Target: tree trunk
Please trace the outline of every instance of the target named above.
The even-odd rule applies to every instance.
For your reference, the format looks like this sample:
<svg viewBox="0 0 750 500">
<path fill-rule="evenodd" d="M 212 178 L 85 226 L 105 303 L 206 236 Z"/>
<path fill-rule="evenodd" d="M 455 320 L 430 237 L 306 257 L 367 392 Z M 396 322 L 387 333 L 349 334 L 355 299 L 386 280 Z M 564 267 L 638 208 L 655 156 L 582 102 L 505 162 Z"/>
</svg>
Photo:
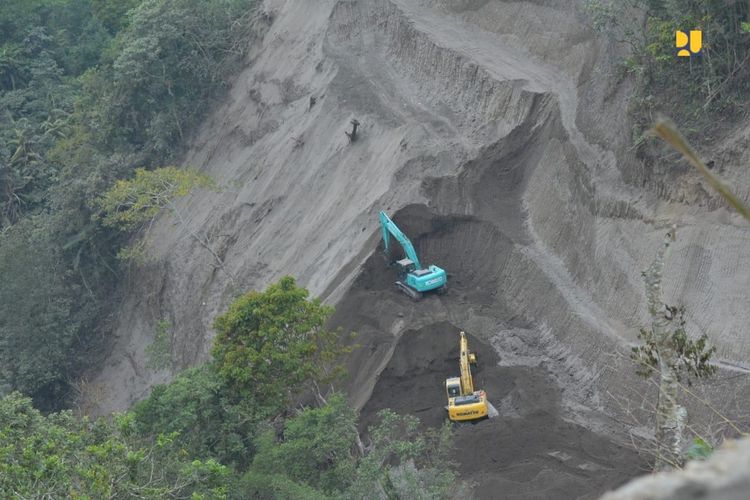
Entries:
<svg viewBox="0 0 750 500">
<path fill-rule="evenodd" d="M 664 328 L 659 336 L 655 331 L 654 339 L 656 339 L 659 359 L 659 389 L 656 420 L 656 455 L 655 470 L 668 470 L 681 465 L 683 431 L 686 417 L 686 410 L 677 403 L 678 383 L 674 368 L 676 360 L 675 353 L 670 341 L 670 329 Z"/>
<path fill-rule="evenodd" d="M 665 258 L 672 243 L 676 237 L 676 227 L 673 226 L 666 236 L 660 249 L 651 265 L 644 273 L 648 306 L 652 321 L 651 326 L 659 360 L 659 389 L 656 420 L 656 457 L 655 470 L 668 470 L 681 464 L 681 454 L 684 424 L 687 416 L 685 409 L 677 403 L 678 383 L 675 368 L 677 359 L 672 340 L 672 331 L 670 325 L 676 313 L 664 304 L 662 296 L 662 276 Z"/>
<path fill-rule="evenodd" d="M 202 238 L 190 228 L 187 222 L 172 201 L 168 200 L 167 205 L 171 212 L 176 215 L 180 223 L 197 242 L 213 256 L 218 266 L 228 279 L 233 287 L 236 285 L 233 275 L 226 270 L 223 260 L 219 257 L 211 247 L 206 239 Z"/>
</svg>

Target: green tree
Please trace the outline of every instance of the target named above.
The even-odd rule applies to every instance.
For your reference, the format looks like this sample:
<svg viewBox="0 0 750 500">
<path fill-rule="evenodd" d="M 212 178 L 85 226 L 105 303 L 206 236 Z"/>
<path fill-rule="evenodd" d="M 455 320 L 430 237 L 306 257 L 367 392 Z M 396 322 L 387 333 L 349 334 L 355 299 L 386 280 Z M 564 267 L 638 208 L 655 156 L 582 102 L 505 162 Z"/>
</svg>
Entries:
<svg viewBox="0 0 750 500">
<path fill-rule="evenodd" d="M 101 22 L 112 35 L 117 34 L 122 28 L 128 24 L 128 12 L 139 5 L 141 0 L 91 0 L 91 5 L 94 16 Z"/>
<path fill-rule="evenodd" d="M 218 334 L 213 341 L 215 361 L 183 372 L 169 384 L 155 387 L 149 397 L 134 407 L 133 412 L 139 433 L 147 435 L 161 432 L 178 433 L 177 441 L 190 455 L 203 459 L 212 458 L 243 469 L 254 457 L 258 424 L 286 409 L 289 397 L 303 389 L 309 380 L 327 381 L 341 371 L 333 363 L 337 355 L 347 350 L 339 347 L 336 333 L 325 330 L 323 325 L 333 308 L 322 306 L 318 300 L 307 300 L 308 291 L 297 286 L 292 278 L 286 277 L 263 293 L 251 292 L 236 300 L 227 312 L 216 320 Z M 265 360 L 265 355 L 278 366 L 270 367 L 264 362 L 263 369 L 255 370 L 247 363 Z M 340 406 L 336 411 L 354 419 L 354 414 L 343 405 L 343 400 L 335 399 Z M 298 430 L 313 423 L 312 419 L 299 421 L 293 429 Z M 346 431 L 356 435 L 355 425 L 351 423 Z M 265 447 L 266 456 L 272 452 L 271 448 Z M 234 378 L 238 373 L 244 378 L 238 380 Z M 249 372 L 253 379 L 245 378 Z"/>
<path fill-rule="evenodd" d="M 202 0 L 143 0 L 129 12 L 127 25 L 119 32 L 111 63 L 98 70 L 109 84 L 97 90 L 104 94 L 87 101 L 97 111 L 91 117 L 95 119 L 92 130 L 100 145 L 106 149 L 117 149 L 129 144 L 143 149 L 153 155 L 152 160 L 161 160 L 173 154 L 189 129 L 204 112 L 211 96 L 221 88 L 232 62 L 243 53 L 240 41 L 247 34 L 241 27 L 248 24 L 234 21 L 250 12 L 254 0 L 227 0 L 206 2 Z"/>
<path fill-rule="evenodd" d="M 0 399 L 0 495 L 4 498 L 168 498 L 226 498 L 230 489 L 231 479 L 230 470 L 213 460 L 188 460 L 174 443 L 175 435 L 160 434 L 154 437 L 141 437 L 134 433 L 133 418 L 129 415 L 119 416 L 112 422 L 104 420 L 93 421 L 75 419 L 69 411 L 43 417 L 32 405 L 30 399 L 15 393 Z"/>
<path fill-rule="evenodd" d="M 224 464 L 245 468 L 254 455 L 255 426 L 264 415 L 259 416 L 251 401 L 234 401 L 227 394 L 222 382 L 210 363 L 202 366 L 186 370 L 168 384 L 155 386 L 147 399 L 135 405 L 132 411 L 137 431 L 143 435 L 169 434 L 176 433 L 175 442 L 187 452 L 189 456 L 204 459 L 214 458 Z"/>
<path fill-rule="evenodd" d="M 355 476 L 356 458 L 354 444 L 357 440 L 356 413 L 347 403 L 343 396 L 335 395 L 321 408 L 307 409 L 285 423 L 282 438 L 278 439 L 275 431 L 270 429 L 260 435 L 257 441 L 257 451 L 251 468 L 254 474 L 272 474 L 282 472 L 297 484 L 304 484 L 327 494 L 340 493 L 350 485 Z"/>
<path fill-rule="evenodd" d="M 643 273 L 649 313 L 652 319 L 650 329 L 642 329 L 638 337 L 644 341 L 644 345 L 633 347 L 631 356 L 639 365 L 639 375 L 649 377 L 656 372 L 658 379 L 658 401 L 656 406 L 655 451 L 656 460 L 654 469 L 661 470 L 681 466 L 683 462 L 683 434 L 687 417 L 687 411 L 678 401 L 680 378 L 681 374 L 696 378 L 702 378 L 714 374 L 717 368 L 709 363 L 716 347 L 708 348 L 705 334 L 696 341 L 689 340 L 685 332 L 684 309 L 670 306 L 663 302 L 661 285 L 665 260 L 672 243 L 676 238 L 676 227 L 673 227 L 666 235 L 661 246 L 649 268 Z"/>
<path fill-rule="evenodd" d="M 0 124 L 0 229 L 18 221 L 24 213 L 37 213 L 45 204 L 45 192 L 56 180 L 58 167 L 45 159 L 47 152 L 66 131 L 66 118 L 73 105 L 72 96 L 73 90 L 63 78 L 61 69 L 50 52 L 52 40 L 42 27 L 31 29 L 18 48 L 5 46 L 5 59 L 4 82 L 11 88 L 0 89 L 0 112 L 5 118 Z"/>
<path fill-rule="evenodd" d="M 296 482 L 286 475 L 280 472 L 260 473 L 253 470 L 248 470 L 242 477 L 239 483 L 238 491 L 247 498 L 252 498 L 258 500 L 297 500 L 301 499 L 310 500 L 331 500 L 332 496 L 303 483 Z"/>
<path fill-rule="evenodd" d="M 240 491 L 243 495 L 255 498 L 293 498 L 300 492 L 304 492 L 304 498 L 382 499 L 446 499 L 467 497 L 469 485 L 460 481 L 448 457 L 452 442 L 450 423 L 438 430 L 418 431 L 419 420 L 412 416 L 400 416 L 390 410 L 382 410 L 375 425 L 369 429 L 368 446 L 362 446 L 357 429 L 357 413 L 347 405 L 343 397 L 335 395 L 321 408 L 306 408 L 286 421 L 281 432 L 270 430 L 260 434 L 257 440 L 257 454 L 249 470 L 240 481 Z"/>
<path fill-rule="evenodd" d="M 165 208 L 182 217 L 174 202 L 176 198 L 186 196 L 199 187 L 212 188 L 216 185 L 210 178 L 192 171 L 179 169 L 175 167 L 165 167 L 152 170 L 136 169 L 133 179 L 117 180 L 114 186 L 95 202 L 101 211 L 104 225 L 126 230 L 134 230 L 151 223 Z"/>
<path fill-rule="evenodd" d="M 212 255 L 220 269 L 234 282 L 233 278 L 224 267 L 223 261 L 212 248 L 207 238 L 192 230 L 175 203 L 176 198 L 187 196 L 197 188 L 216 189 L 215 182 L 209 177 L 195 172 L 174 167 L 165 167 L 152 170 L 136 169 L 134 178 L 120 180 L 95 202 L 104 226 L 117 228 L 124 231 L 131 231 L 142 228 L 146 229 L 144 237 L 139 243 L 121 250 L 120 257 L 125 258 L 138 257 L 142 253 L 150 227 L 162 211 L 166 210 L 177 218 L 183 228 L 205 249 Z"/>
<path fill-rule="evenodd" d="M 27 219 L 7 230 L 0 241 L 0 274 L 2 281 L 0 288 L 0 395 L 11 390 L 19 390 L 38 398 L 43 397 L 55 400 L 62 396 L 65 377 L 74 362 L 73 349 L 77 340 L 77 323 L 74 312 L 77 306 L 73 298 L 81 293 L 80 289 L 70 287 L 63 259 L 57 247 L 38 225 L 37 219 Z"/>
<path fill-rule="evenodd" d="M 459 480 L 450 457 L 452 437 L 450 424 L 446 422 L 440 429 L 430 429 L 424 432 L 419 432 L 419 419 L 410 415 L 399 415 L 389 409 L 378 412 L 378 421 L 369 431 L 371 439 L 364 456 L 358 463 L 355 477 L 346 493 L 345 498 L 366 500 L 373 497 L 373 492 L 377 492 L 377 496 L 390 499 L 408 498 L 412 499 L 437 499 L 464 498 L 468 496 L 469 484 Z"/>
<path fill-rule="evenodd" d="M 130 236 L 93 218 L 91 201 L 100 197 L 117 179 L 130 177 L 138 165 L 165 163 L 178 146 L 180 135 L 188 132 L 210 103 L 210 97 L 223 89 L 226 76 L 235 70 L 232 61 L 243 54 L 249 23 L 237 22 L 241 16 L 250 15 L 252 1 L 149 0 L 139 11 L 139 0 L 9 0 L 0 2 L 0 186 L 0 268 L 9 291 L 26 280 L 28 291 L 8 300 L 0 310 L 0 357 L 11 360 L 37 357 L 18 339 L 48 339 L 55 366 L 44 368 L 40 363 L 22 367 L 13 363 L 1 369 L 0 390 L 16 387 L 32 392 L 38 404 L 50 393 L 48 405 L 63 405 L 64 379 L 75 375 L 80 353 L 99 347 L 94 340 L 104 340 L 102 321 L 112 303 L 108 298 L 119 279 L 119 263 L 115 256 Z M 40 326 L 25 320 L 26 311 L 42 311 L 38 316 L 49 321 Z M 156 54 L 139 51 L 154 40 Z M 24 251 L 30 240 L 46 247 Z M 20 230 L 7 229 L 16 224 L 26 224 Z"/>
<path fill-rule="evenodd" d="M 324 327 L 334 308 L 321 304 L 319 299 L 308 300 L 309 291 L 296 285 L 294 278 L 286 276 L 263 292 L 248 292 L 235 300 L 227 312 L 216 318 L 214 326 L 217 333 L 212 351 L 217 370 L 227 386 L 239 396 L 251 398 L 261 405 L 281 409 L 298 393 L 316 382 L 325 382 L 340 374 L 341 369 L 333 364 L 337 356 L 349 350 L 341 346 L 337 333 Z"/>
</svg>

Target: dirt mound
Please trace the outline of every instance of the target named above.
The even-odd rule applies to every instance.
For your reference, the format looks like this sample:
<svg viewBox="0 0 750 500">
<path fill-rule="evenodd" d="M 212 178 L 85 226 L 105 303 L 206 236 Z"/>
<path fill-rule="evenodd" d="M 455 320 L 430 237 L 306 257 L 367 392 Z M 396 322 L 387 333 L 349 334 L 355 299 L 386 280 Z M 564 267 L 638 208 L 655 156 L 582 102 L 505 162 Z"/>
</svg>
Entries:
<svg viewBox="0 0 750 500">
<path fill-rule="evenodd" d="M 422 205 L 410 205 L 394 214 L 394 221 L 408 234 L 425 262 L 434 263 L 449 270 L 449 291 L 445 296 L 431 295 L 416 303 L 395 288 L 396 271 L 388 266 L 389 260 L 401 257 L 376 251 L 368 258 L 343 301 L 339 302 L 333 324 L 358 330 L 360 347 L 352 354 L 348 390 L 354 402 L 362 407 L 362 426 L 372 422 L 378 410 L 386 408 L 418 416 L 425 426 L 439 426 L 446 420 L 444 380 L 458 373 L 458 326 L 471 332 L 470 344 L 480 358 L 481 368 L 475 375 L 477 386 L 483 388 L 501 415 L 494 419 L 456 427 L 455 457 L 462 477 L 476 481 L 475 493 L 479 498 L 513 498 L 592 498 L 638 474 L 642 469 L 642 460 L 617 437 L 599 434 L 573 421 L 581 417 L 580 406 L 596 407 L 591 377 L 576 359 L 559 350 L 559 343 L 521 313 L 506 296 L 507 278 L 523 255 L 515 236 L 522 229 L 513 223 L 512 204 L 506 198 L 507 232 L 475 216 L 440 215 Z M 527 260 L 522 270 L 528 281 L 524 285 L 544 286 L 543 273 Z M 487 163 L 488 167 L 503 170 L 503 162 Z M 516 204 L 516 215 L 520 217 L 520 206 Z M 592 422 L 590 409 L 585 420 Z M 476 174 L 487 179 L 486 171 Z"/>
<path fill-rule="evenodd" d="M 455 445 L 453 453 L 463 478 L 476 482 L 475 495 L 479 498 L 557 498 L 595 498 L 601 493 L 619 485 L 640 472 L 640 460 L 636 453 L 561 417 L 561 391 L 545 367 L 500 366 L 495 349 L 469 334 L 470 348 L 478 354 L 479 366 L 474 371 L 475 384 L 486 391 L 490 400 L 500 412 L 500 416 L 475 423 L 454 424 Z M 362 424 L 367 425 L 381 408 L 396 408 L 401 413 L 417 415 L 424 426 L 439 427 L 446 419 L 444 382 L 446 377 L 458 375 L 458 328 L 446 323 L 438 323 L 405 332 L 398 342 L 392 358 L 381 374 L 370 399 L 362 410 Z"/>
</svg>

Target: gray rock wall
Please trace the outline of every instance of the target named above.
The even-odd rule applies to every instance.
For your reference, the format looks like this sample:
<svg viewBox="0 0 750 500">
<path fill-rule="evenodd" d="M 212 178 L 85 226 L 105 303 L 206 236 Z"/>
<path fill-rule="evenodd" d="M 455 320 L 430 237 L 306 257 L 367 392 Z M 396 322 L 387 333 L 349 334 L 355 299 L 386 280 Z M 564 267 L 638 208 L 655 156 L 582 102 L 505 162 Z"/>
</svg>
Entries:
<svg viewBox="0 0 750 500">
<path fill-rule="evenodd" d="M 695 461 L 688 463 L 684 470 L 656 474 L 636 479 L 616 490 L 602 496 L 600 500 L 682 500 L 686 499 L 701 500 L 745 500 L 750 498 L 750 437 L 745 439 L 728 441 L 706 461 Z"/>
</svg>

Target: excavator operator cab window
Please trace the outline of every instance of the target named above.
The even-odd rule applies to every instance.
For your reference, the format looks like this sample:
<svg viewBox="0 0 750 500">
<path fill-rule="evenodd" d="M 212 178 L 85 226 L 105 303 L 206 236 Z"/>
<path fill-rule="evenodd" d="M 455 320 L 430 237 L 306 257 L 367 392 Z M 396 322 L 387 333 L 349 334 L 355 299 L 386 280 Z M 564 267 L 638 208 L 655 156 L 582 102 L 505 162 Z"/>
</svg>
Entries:
<svg viewBox="0 0 750 500">
<path fill-rule="evenodd" d="M 407 258 L 396 261 L 396 262 L 399 267 L 400 271 L 404 273 L 408 273 L 413 271 L 417 268 L 416 267 L 415 263 L 411 260 Z"/>
<path fill-rule="evenodd" d="M 447 386 L 447 391 L 449 399 L 450 398 L 456 397 L 460 395 L 460 386 L 458 385 L 454 385 L 452 386 Z"/>
</svg>

